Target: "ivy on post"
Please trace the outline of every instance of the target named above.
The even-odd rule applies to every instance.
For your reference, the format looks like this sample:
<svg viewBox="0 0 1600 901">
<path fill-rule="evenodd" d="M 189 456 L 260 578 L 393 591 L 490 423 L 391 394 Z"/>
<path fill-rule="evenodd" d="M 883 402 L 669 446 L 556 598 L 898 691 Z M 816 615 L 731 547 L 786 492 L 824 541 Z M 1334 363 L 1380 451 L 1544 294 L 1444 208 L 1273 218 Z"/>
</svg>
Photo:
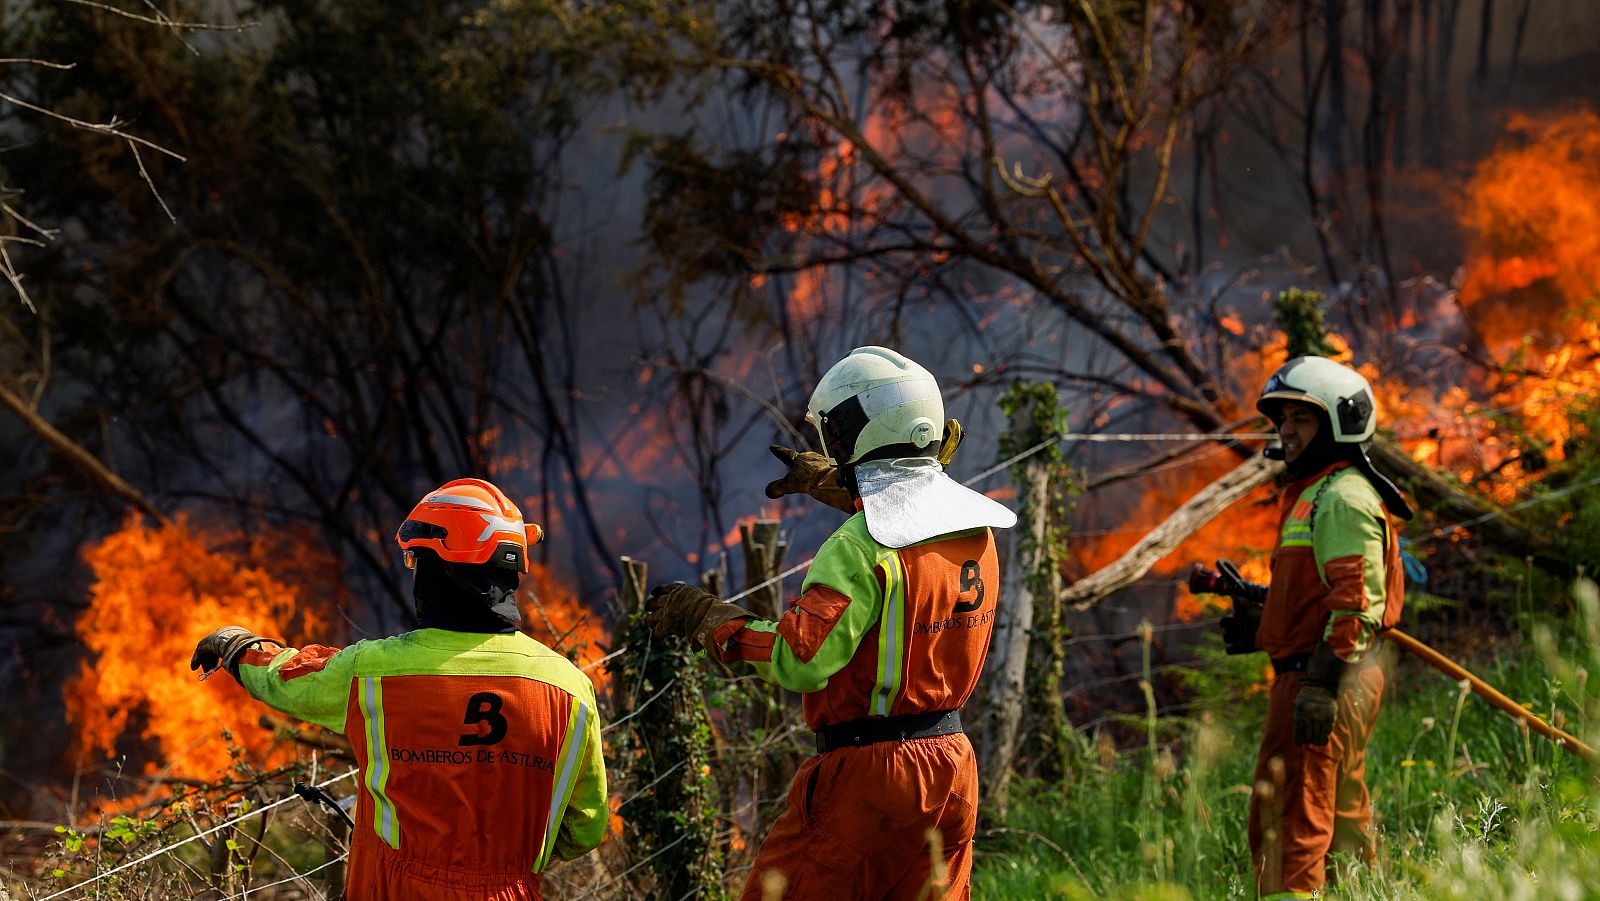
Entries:
<svg viewBox="0 0 1600 901">
<path fill-rule="evenodd" d="M 730 716 L 737 716 L 743 739 L 748 740 L 757 752 L 746 758 L 756 764 L 748 775 L 749 796 L 758 799 L 780 799 L 786 797 L 788 786 L 799 764 L 809 753 L 809 747 L 798 742 L 792 733 L 785 739 L 785 727 L 799 705 L 788 702 L 784 688 L 774 684 L 756 680 L 746 682 L 737 693 L 730 693 L 738 712 L 730 707 Z M 746 605 L 761 619 L 779 621 L 784 613 L 783 584 L 777 577 L 783 568 L 789 539 L 781 530 L 781 519 L 763 519 L 740 527 L 744 562 L 744 590 L 750 592 Z M 758 804 L 749 823 L 753 834 L 764 833 L 766 811 Z"/>
<path fill-rule="evenodd" d="M 986 795 L 989 807 L 1003 817 L 1007 799 L 1009 780 L 1020 752 L 1023 711 L 1032 713 L 1037 759 L 1064 773 L 1073 735 L 1059 689 L 1064 676 L 1063 643 L 1066 637 L 1058 561 L 1065 552 L 1065 534 L 1058 525 L 1064 495 L 1072 488 L 1058 443 L 1046 443 L 1066 431 L 1065 411 L 1060 408 L 1056 387 L 1049 383 L 1030 383 L 1018 380 L 1000 402 L 1011 426 L 1000 441 L 999 452 L 1003 460 L 1027 454 L 1009 469 L 1017 492 L 1019 526 L 1012 534 L 1012 550 L 991 648 L 989 696 L 994 718 L 985 732 Z"/>
<path fill-rule="evenodd" d="M 610 668 L 617 719 L 631 716 L 624 731 L 612 741 L 616 756 L 637 786 L 651 785 L 648 798 L 635 802 L 623 816 L 634 833 L 636 861 L 648 860 L 655 877 L 653 887 L 640 897 L 670 901 L 691 895 L 713 901 L 726 898 L 722 853 L 716 837 L 718 814 L 711 764 L 715 742 L 703 697 L 706 679 L 696 648 L 683 638 L 654 639 L 643 622 L 647 565 L 623 556 L 620 596 L 624 617 L 617 630 L 617 642 L 631 651 L 616 658 Z"/>
</svg>

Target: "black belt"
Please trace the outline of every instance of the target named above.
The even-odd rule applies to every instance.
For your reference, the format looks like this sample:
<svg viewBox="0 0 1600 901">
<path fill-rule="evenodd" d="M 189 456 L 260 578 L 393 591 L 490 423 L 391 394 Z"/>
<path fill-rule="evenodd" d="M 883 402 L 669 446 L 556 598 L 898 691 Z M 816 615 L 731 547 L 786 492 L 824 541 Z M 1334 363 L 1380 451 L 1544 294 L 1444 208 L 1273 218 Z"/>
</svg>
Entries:
<svg viewBox="0 0 1600 901">
<path fill-rule="evenodd" d="M 898 741 L 957 733 L 962 731 L 960 710 L 945 710 L 891 717 L 870 717 L 824 727 L 815 732 L 816 752 L 822 754 L 837 748 L 861 746 L 883 742 Z"/>
<path fill-rule="evenodd" d="M 1272 659 L 1271 663 L 1275 674 L 1279 674 L 1291 672 L 1302 672 L 1306 670 L 1312 653 L 1299 653 L 1282 658 Z M 1357 668 L 1368 665 L 1377 660 L 1377 651 L 1382 640 L 1381 635 L 1374 641 L 1362 658 L 1361 662 L 1353 665 Z"/>
<path fill-rule="evenodd" d="M 1272 659 L 1271 663 L 1275 674 L 1281 674 L 1289 672 L 1302 672 L 1306 670 L 1312 655 L 1311 653 L 1301 653 L 1282 658 Z"/>
</svg>

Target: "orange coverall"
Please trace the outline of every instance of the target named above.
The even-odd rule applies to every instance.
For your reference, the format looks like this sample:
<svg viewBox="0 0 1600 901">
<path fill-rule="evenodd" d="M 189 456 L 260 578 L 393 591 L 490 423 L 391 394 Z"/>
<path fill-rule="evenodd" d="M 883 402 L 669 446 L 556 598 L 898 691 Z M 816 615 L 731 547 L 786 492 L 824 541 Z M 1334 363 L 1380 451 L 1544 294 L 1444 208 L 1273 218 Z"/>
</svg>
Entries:
<svg viewBox="0 0 1600 901">
<path fill-rule="evenodd" d="M 1273 784 L 1269 762 L 1276 758 L 1284 764 L 1284 782 L 1271 799 L 1251 796 L 1249 838 L 1261 899 L 1311 898 L 1324 884 L 1327 852 L 1350 852 L 1370 861 L 1374 853 L 1370 798 L 1365 781 L 1366 746 L 1375 723 L 1384 687 L 1384 675 L 1371 648 L 1377 631 L 1397 624 L 1403 603 L 1404 573 L 1400 559 L 1397 520 L 1385 509 L 1373 485 L 1348 462 L 1338 462 L 1312 476 L 1288 484 L 1283 492 L 1279 539 L 1272 558 L 1272 576 L 1255 643 L 1276 662 L 1266 721 L 1254 777 L 1255 784 Z M 1296 745 L 1293 734 L 1294 702 L 1299 689 L 1304 659 L 1325 638 L 1340 658 L 1354 665 L 1338 695 L 1334 727 L 1327 745 Z"/>
<path fill-rule="evenodd" d="M 553 859 L 576 857 L 602 842 L 609 813 L 593 684 L 565 658 L 525 635 L 421 629 L 382 640 L 361 642 L 341 650 L 314 645 L 301 649 L 249 649 L 240 659 L 239 680 L 253 696 L 286 713 L 348 735 L 358 762 L 360 783 L 346 887 L 346 898 L 446 901 L 539 901 L 540 874 Z"/>
<path fill-rule="evenodd" d="M 802 591 L 778 622 L 743 620 L 724 624 L 716 634 L 725 664 L 746 663 L 767 680 L 804 693 L 804 716 L 812 730 L 872 717 L 899 716 L 959 709 L 971 695 L 984 666 L 999 597 L 1000 575 L 993 534 L 985 527 L 944 536 L 896 550 L 872 540 L 862 513 L 856 513 L 826 541 L 809 570 Z M 966 734 L 957 733 L 835 749 L 809 759 L 799 768 L 788 796 L 788 806 L 763 843 L 740 899 L 761 899 L 761 876 L 771 868 L 788 877 L 787 901 L 918 898 L 931 874 L 927 829 L 939 830 L 948 876 L 947 900 L 968 899 L 978 795 L 976 759 Z"/>
</svg>

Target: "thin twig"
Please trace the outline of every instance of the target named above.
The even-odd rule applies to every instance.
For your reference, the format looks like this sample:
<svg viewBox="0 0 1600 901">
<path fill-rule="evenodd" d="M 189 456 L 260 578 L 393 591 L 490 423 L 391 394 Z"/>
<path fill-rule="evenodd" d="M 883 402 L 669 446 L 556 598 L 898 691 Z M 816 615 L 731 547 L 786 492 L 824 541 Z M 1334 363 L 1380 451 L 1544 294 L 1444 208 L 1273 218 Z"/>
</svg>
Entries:
<svg viewBox="0 0 1600 901">
<path fill-rule="evenodd" d="M 0 64 L 25 64 L 36 65 L 61 70 L 75 69 L 76 63 L 58 63 L 46 60 L 34 58 L 0 58 Z"/>
<path fill-rule="evenodd" d="M 7 203 L 0 201 L 0 210 L 17 221 L 40 235 L 46 240 L 52 240 L 59 234 L 59 230 L 42 227 L 28 219 Z"/>
<path fill-rule="evenodd" d="M 186 157 L 156 143 L 120 130 L 119 124 L 114 118 L 111 123 L 97 124 L 73 118 L 52 110 L 38 106 L 16 97 L 0 92 L 0 99 L 13 104 L 42 114 L 66 123 L 82 130 L 111 135 L 139 143 L 186 163 Z M 69 2 L 84 2 L 84 0 L 69 0 Z"/>
<path fill-rule="evenodd" d="M 184 22 L 174 21 L 157 10 L 159 18 L 149 17 L 94 0 L 62 0 L 60 1 L 93 8 L 138 21 L 175 29 L 223 31 L 243 31 L 255 27 L 257 23 L 250 22 L 228 25 L 200 22 Z"/>
<path fill-rule="evenodd" d="M 128 145 L 133 153 L 140 174 L 164 212 L 172 223 L 176 224 L 176 218 L 164 200 L 149 174 L 136 144 L 130 139 Z"/>
</svg>

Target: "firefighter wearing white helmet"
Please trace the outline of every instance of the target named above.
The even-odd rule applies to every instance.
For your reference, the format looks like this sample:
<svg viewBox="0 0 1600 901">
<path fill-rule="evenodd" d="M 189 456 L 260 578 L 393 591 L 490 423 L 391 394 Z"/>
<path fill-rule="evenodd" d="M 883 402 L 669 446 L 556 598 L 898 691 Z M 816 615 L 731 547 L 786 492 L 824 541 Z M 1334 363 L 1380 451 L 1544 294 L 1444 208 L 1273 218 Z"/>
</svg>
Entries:
<svg viewBox="0 0 1600 901">
<path fill-rule="evenodd" d="M 786 876 L 789 901 L 892 897 L 916 893 L 930 878 L 926 831 L 941 832 L 951 898 L 968 897 L 978 792 L 975 755 L 961 727 L 960 712 L 984 667 L 1001 581 L 992 528 L 1015 525 L 1010 510 L 948 478 L 939 456 L 947 436 L 938 384 L 926 369 L 888 348 L 862 346 L 827 371 L 811 397 L 807 412 L 822 440 L 823 456 L 775 449 L 792 472 L 768 487 L 769 497 L 802 491 L 852 514 L 817 551 L 801 591 L 777 622 L 764 620 L 683 582 L 656 587 L 647 606 L 657 635 L 692 637 L 722 664 L 744 668 L 803 695 L 805 720 L 816 736 L 817 754 L 800 767 L 789 796 L 789 806 L 763 843 L 741 898 L 756 901 L 768 870 Z"/>
<path fill-rule="evenodd" d="M 860 462 L 898 457 L 935 456 L 943 436 L 944 408 L 936 381 L 926 369 L 891 349 L 870 346 L 856 349 L 828 370 L 815 389 L 808 404 L 807 420 L 817 428 L 827 460 L 834 465 L 852 465 Z"/>
<path fill-rule="evenodd" d="M 1261 796 L 1251 798 L 1248 832 L 1259 893 L 1262 898 L 1312 898 L 1323 891 L 1329 850 L 1363 861 L 1374 859 L 1370 796 L 1365 781 L 1365 747 L 1373 728 L 1386 679 L 1379 659 L 1380 633 L 1399 622 L 1405 584 L 1398 535 L 1411 511 L 1403 496 L 1372 464 L 1365 451 L 1376 430 L 1377 407 L 1370 384 L 1359 372 L 1326 358 L 1310 356 L 1289 360 L 1267 380 L 1256 406 L 1278 429 L 1281 441 L 1268 454 L 1284 460 L 1279 533 L 1269 585 L 1236 584 L 1234 614 L 1224 622 L 1229 653 L 1267 652 L 1275 672 L 1253 784 L 1273 785 L 1275 761 L 1280 764 L 1276 822 L 1268 822 Z M 1266 841 L 1268 829 L 1278 832 L 1275 841 Z"/>
<path fill-rule="evenodd" d="M 1369 381 L 1357 371 L 1324 357 L 1306 356 L 1288 361 L 1268 379 L 1257 403 L 1258 410 L 1272 419 L 1284 401 L 1297 401 L 1319 407 L 1329 418 L 1331 440 L 1338 444 L 1360 444 L 1371 439 L 1376 429 L 1376 405 Z"/>
</svg>

